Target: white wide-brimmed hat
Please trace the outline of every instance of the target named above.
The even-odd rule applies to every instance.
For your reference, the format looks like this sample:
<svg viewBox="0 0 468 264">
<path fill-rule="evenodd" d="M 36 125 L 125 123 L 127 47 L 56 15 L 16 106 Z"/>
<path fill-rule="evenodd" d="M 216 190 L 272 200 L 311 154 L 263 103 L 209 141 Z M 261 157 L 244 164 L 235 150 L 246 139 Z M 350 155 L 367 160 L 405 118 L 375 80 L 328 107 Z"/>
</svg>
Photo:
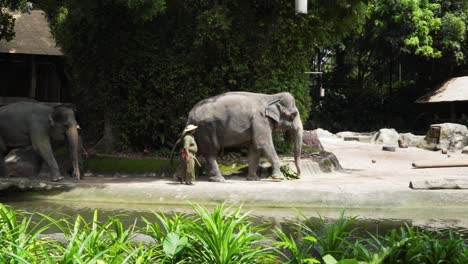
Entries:
<svg viewBox="0 0 468 264">
<path fill-rule="evenodd" d="M 196 126 L 191 124 L 189 125 L 184 129 L 183 133 L 185 133 L 193 130 L 197 128 L 199 126 Z"/>
</svg>

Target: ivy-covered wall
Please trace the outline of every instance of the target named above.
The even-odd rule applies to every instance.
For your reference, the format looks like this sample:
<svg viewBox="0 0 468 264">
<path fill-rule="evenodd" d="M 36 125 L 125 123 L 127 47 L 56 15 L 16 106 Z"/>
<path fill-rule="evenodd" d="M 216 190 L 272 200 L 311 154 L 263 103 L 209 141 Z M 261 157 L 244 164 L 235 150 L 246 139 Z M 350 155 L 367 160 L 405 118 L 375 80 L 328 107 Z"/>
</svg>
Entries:
<svg viewBox="0 0 468 264">
<path fill-rule="evenodd" d="M 240 90 L 267 93 L 289 91 L 295 96 L 303 118 L 307 119 L 311 107 L 308 75 L 303 72 L 310 70 L 310 62 L 317 46 L 332 42 L 351 32 L 350 28 L 359 21 L 358 10 L 366 6 L 360 1 L 351 0 L 331 1 L 320 0 L 309 2 L 310 14 L 297 16 L 294 12 L 294 1 L 288 0 L 173 0 L 169 1 L 159 0 L 47 0 L 45 6 L 54 35 L 66 55 L 70 68 L 70 75 L 74 82 L 74 95 L 80 111 L 85 132 L 93 138 L 98 138 L 102 134 L 104 117 L 111 119 L 118 136 L 118 146 L 122 149 L 154 149 L 168 146 L 176 139 L 184 125 L 189 110 L 200 100 L 223 92 Z"/>
</svg>

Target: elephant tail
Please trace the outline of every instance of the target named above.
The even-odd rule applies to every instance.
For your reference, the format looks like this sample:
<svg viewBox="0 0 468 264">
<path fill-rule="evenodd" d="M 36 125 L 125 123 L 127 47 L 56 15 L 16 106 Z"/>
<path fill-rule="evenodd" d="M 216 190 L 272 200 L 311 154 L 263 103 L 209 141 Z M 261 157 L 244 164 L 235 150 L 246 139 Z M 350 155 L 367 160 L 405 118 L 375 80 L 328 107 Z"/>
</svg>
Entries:
<svg viewBox="0 0 468 264">
<path fill-rule="evenodd" d="M 182 133 L 182 135 L 176 142 L 173 147 L 171 151 L 170 158 L 170 163 L 172 166 L 174 157 L 174 152 L 177 147 L 181 142 L 183 138 L 184 135 Z"/>
</svg>

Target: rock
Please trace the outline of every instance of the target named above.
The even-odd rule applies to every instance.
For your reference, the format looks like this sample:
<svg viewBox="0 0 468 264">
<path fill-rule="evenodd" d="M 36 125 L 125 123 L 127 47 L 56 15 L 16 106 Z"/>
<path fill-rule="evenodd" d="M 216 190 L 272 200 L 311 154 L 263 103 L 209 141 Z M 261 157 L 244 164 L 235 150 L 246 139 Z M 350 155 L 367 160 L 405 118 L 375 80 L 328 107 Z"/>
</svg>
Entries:
<svg viewBox="0 0 468 264">
<path fill-rule="evenodd" d="M 368 143 L 372 140 L 371 139 L 375 134 L 375 132 L 366 132 L 362 133 L 358 132 L 344 131 L 345 132 L 340 132 L 336 134 L 339 138 L 343 138 L 344 141 L 356 141 L 361 142 Z"/>
<path fill-rule="evenodd" d="M 325 173 L 342 170 L 342 167 L 339 162 L 337 158 L 333 153 L 325 151 L 321 151 L 318 153 L 303 153 L 301 156 L 302 159 L 304 159 L 303 165 L 305 166 L 306 161 L 309 159 L 313 162 L 317 164 L 318 164 L 319 170 L 321 172 L 325 172 Z M 304 170 L 303 171 L 307 168 L 302 168 Z"/>
<path fill-rule="evenodd" d="M 316 135 L 320 138 L 334 138 L 338 137 L 336 135 L 332 133 L 327 130 L 325 130 L 321 128 L 318 128 L 314 130 L 311 132 L 315 132 Z"/>
<path fill-rule="evenodd" d="M 400 148 L 415 147 L 419 146 L 424 139 L 425 136 L 413 135 L 415 134 L 409 133 L 400 133 L 399 136 L 398 140 L 398 144 Z"/>
<path fill-rule="evenodd" d="M 468 130 L 466 126 L 458 124 L 452 123 L 444 123 L 440 124 L 433 124 L 428 131 L 422 143 L 418 146 L 420 147 L 433 150 L 439 150 L 446 149 L 449 151 L 455 151 L 463 149 L 464 147 L 468 145 Z"/>
<path fill-rule="evenodd" d="M 464 147 L 461 152 L 463 154 L 468 154 L 468 146 L 466 147 Z"/>
<path fill-rule="evenodd" d="M 341 138 L 350 137 L 355 137 L 359 135 L 359 133 L 348 131 L 342 131 L 344 132 L 340 132 L 336 133 L 336 136 Z"/>
<path fill-rule="evenodd" d="M 371 143 L 380 144 L 391 146 L 398 146 L 398 142 L 399 136 L 398 132 L 394 129 L 382 128 L 384 129 L 380 129 L 373 137 L 372 136 Z"/>
<path fill-rule="evenodd" d="M 375 161 L 373 158 L 372 163 L 376 163 L 376 159 Z"/>
<path fill-rule="evenodd" d="M 404 141 L 400 139 L 398 139 L 398 144 L 400 148 L 408 148 L 408 144 Z"/>
<path fill-rule="evenodd" d="M 28 147 L 12 149 L 6 156 L 5 159 L 5 164 L 7 168 L 8 175 L 11 177 L 34 178 L 38 177 L 38 175 L 41 169 L 41 160 L 39 156 L 35 153 L 31 146 Z"/>
<path fill-rule="evenodd" d="M 441 152 L 443 154 L 447 154 L 448 150 L 446 149 L 442 149 Z"/>
<path fill-rule="evenodd" d="M 324 149 L 322 145 L 316 132 L 314 131 L 304 131 L 303 136 L 303 144 L 322 150 Z"/>
<path fill-rule="evenodd" d="M 395 152 L 396 150 L 395 146 L 383 146 L 382 149 L 384 151 Z"/>
</svg>

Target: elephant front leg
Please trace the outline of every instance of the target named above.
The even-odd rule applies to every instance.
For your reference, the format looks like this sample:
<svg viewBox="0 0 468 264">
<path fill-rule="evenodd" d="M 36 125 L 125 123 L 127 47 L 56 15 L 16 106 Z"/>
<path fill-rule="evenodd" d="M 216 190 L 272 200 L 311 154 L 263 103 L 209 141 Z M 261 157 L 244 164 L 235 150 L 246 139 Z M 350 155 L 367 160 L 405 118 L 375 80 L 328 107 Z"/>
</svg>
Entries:
<svg viewBox="0 0 468 264">
<path fill-rule="evenodd" d="M 270 162 L 272 166 L 272 173 L 271 177 L 274 179 L 284 179 L 284 175 L 283 174 L 280 170 L 280 161 L 273 144 L 273 140 L 270 134 L 269 142 L 263 146 L 263 150 L 266 157 Z"/>
<path fill-rule="evenodd" d="M 32 140 L 33 145 L 33 149 L 41 156 L 43 162 L 44 162 L 48 165 L 50 173 L 51 179 L 53 181 L 59 181 L 63 179 L 64 178 L 60 173 L 58 165 L 54 157 L 52 149 L 49 140 L 39 139 L 37 137 L 33 137 Z"/>
<path fill-rule="evenodd" d="M 249 159 L 248 157 L 249 162 L 249 166 L 247 180 L 251 181 L 255 181 L 260 180 L 260 179 L 257 174 L 257 170 L 259 165 L 260 154 L 260 150 L 256 148 L 252 145 L 249 149 Z"/>
<path fill-rule="evenodd" d="M 225 179 L 221 174 L 219 167 L 216 160 L 216 155 L 210 154 L 206 155 L 205 156 L 205 157 L 207 165 L 207 172 L 210 181 L 219 182 L 223 182 L 226 180 Z"/>
</svg>

